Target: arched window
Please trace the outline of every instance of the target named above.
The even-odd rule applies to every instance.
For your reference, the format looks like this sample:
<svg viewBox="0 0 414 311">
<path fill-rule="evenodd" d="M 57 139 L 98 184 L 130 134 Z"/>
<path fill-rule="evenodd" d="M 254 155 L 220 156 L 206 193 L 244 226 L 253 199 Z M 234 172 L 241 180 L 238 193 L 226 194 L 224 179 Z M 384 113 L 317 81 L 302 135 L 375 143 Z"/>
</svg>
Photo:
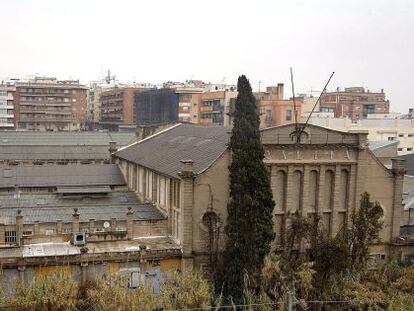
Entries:
<svg viewBox="0 0 414 311">
<path fill-rule="evenodd" d="M 347 208 L 348 203 L 349 187 L 349 174 L 347 170 L 343 169 L 342 171 L 341 169 L 340 184 L 340 190 L 339 194 L 340 198 L 340 209 L 346 210 Z"/>
<path fill-rule="evenodd" d="M 298 170 L 297 170 L 293 172 L 292 177 L 292 190 L 291 188 L 292 194 L 292 207 L 291 212 L 293 213 L 299 210 L 300 210 L 301 206 L 302 196 L 302 172 Z"/>
<path fill-rule="evenodd" d="M 327 170 L 325 173 L 325 196 L 324 205 L 325 210 L 331 210 L 332 212 L 333 202 L 334 180 L 334 174 L 332 170 Z"/>
<path fill-rule="evenodd" d="M 276 189 L 274 194 L 275 208 L 276 211 L 284 211 L 285 209 L 285 201 L 286 181 L 286 174 L 283 170 L 279 170 L 276 174 L 275 178 L 276 184 Z"/>
<path fill-rule="evenodd" d="M 309 174 L 309 196 L 308 209 L 311 213 L 312 212 L 316 211 L 317 207 L 318 187 L 318 173 L 316 170 L 312 170 Z"/>
</svg>

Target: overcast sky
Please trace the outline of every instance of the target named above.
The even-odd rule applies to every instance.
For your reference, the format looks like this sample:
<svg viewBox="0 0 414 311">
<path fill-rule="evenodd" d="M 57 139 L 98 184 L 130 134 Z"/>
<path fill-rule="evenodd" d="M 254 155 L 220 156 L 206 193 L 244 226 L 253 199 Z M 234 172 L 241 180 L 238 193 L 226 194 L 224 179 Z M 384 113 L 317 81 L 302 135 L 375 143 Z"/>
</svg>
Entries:
<svg viewBox="0 0 414 311">
<path fill-rule="evenodd" d="M 58 0 L 18 0 L 0 2 L 0 34 L 1 40 L 0 77 L 22 77 L 35 74 L 78 79 L 85 83 L 100 78 L 103 70 L 110 68 L 121 82 L 133 81 L 158 83 L 168 80 L 182 81 L 192 78 L 212 82 L 236 83 L 238 74 L 246 74 L 256 90 L 261 80 L 261 88 L 281 82 L 286 84 L 285 98 L 290 96 L 289 66 L 294 67 L 296 92 L 320 90 L 332 71 L 336 72 L 329 89 L 347 86 L 364 86 L 374 91 L 383 88 L 391 102 L 391 110 L 404 112 L 414 105 L 414 0 L 343 0 L 235 1 L 223 0 L 199 1 L 165 0 L 130 1 Z"/>
</svg>

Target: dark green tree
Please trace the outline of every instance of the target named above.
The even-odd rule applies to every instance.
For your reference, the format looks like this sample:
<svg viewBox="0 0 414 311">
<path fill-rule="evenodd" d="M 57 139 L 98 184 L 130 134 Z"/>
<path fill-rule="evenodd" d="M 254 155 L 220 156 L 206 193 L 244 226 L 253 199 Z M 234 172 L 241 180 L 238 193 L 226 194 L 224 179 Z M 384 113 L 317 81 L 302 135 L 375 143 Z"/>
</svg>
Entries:
<svg viewBox="0 0 414 311">
<path fill-rule="evenodd" d="M 263 161 L 264 157 L 264 149 L 261 143 L 259 127 L 259 118 L 255 99 L 248 79 L 243 75 L 238 78 L 238 94 L 235 104 L 234 121 L 230 143 L 230 148 L 232 155 L 232 161 L 229 168 L 230 176 L 230 198 L 228 206 L 228 215 L 226 231 L 227 237 L 227 244 L 224 256 L 223 268 L 223 290 L 225 297 L 230 298 L 235 302 L 242 302 L 244 286 L 249 286 L 250 291 L 255 285 L 262 269 L 265 257 L 269 254 L 272 240 L 274 239 L 272 213 L 274 206 L 270 184 L 270 178 L 268 170 Z M 246 284 L 245 280 L 249 280 L 250 286 Z"/>
</svg>

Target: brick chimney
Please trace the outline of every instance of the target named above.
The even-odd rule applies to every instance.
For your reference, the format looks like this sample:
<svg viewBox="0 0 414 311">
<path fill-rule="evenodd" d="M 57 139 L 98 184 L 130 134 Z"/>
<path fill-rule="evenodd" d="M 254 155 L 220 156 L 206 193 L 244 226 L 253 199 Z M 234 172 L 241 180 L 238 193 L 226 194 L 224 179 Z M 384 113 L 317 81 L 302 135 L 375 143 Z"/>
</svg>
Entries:
<svg viewBox="0 0 414 311">
<path fill-rule="evenodd" d="M 75 233 L 79 233 L 80 231 L 80 226 L 79 222 L 80 216 L 77 208 L 74 208 L 74 213 L 72 215 L 72 232 Z"/>
</svg>

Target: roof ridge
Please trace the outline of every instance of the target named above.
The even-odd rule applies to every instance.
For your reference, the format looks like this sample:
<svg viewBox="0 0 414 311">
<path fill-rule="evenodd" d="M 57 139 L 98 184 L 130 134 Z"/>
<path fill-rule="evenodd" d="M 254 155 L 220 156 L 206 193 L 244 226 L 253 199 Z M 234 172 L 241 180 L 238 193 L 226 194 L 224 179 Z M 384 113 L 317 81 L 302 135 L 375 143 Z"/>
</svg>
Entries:
<svg viewBox="0 0 414 311">
<path fill-rule="evenodd" d="M 118 153 L 118 152 L 130 147 L 138 144 L 153 138 L 168 131 L 181 125 L 183 124 L 181 123 L 177 123 L 165 129 L 151 135 L 143 139 L 133 143 L 120 148 L 114 153 Z"/>
</svg>

